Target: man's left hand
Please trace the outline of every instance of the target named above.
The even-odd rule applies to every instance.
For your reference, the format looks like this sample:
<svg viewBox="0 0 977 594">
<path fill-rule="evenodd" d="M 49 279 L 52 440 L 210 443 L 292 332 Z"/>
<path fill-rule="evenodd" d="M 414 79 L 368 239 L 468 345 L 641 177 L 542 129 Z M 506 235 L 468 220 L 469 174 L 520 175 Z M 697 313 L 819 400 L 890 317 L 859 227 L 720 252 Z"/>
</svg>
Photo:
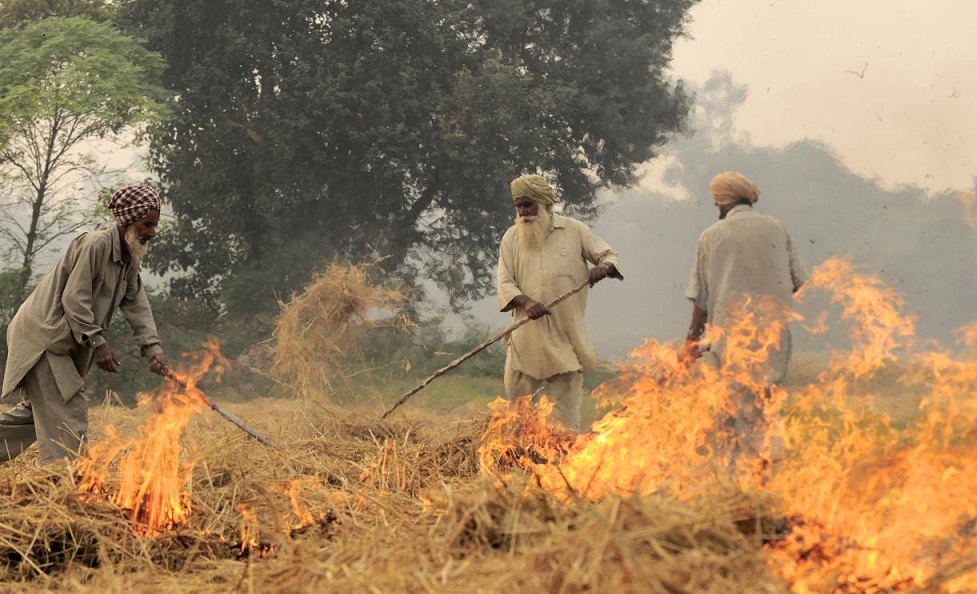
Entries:
<svg viewBox="0 0 977 594">
<path fill-rule="evenodd" d="M 164 354 L 161 353 L 156 355 L 151 358 L 149 366 L 151 371 L 164 377 L 167 369 L 167 361 Z"/>
<path fill-rule="evenodd" d="M 610 266 L 607 264 L 600 264 L 589 269 L 588 274 L 588 279 L 591 287 L 608 276 L 611 272 Z"/>
</svg>

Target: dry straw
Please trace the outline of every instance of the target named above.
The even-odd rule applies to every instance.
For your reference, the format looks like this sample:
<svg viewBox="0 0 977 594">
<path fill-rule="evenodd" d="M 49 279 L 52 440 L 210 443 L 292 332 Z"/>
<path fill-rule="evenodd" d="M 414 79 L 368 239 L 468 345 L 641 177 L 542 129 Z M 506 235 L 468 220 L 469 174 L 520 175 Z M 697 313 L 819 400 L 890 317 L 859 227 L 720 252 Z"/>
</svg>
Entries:
<svg viewBox="0 0 977 594">
<path fill-rule="evenodd" d="M 363 342 L 366 332 L 379 327 L 407 328 L 409 321 L 400 313 L 407 293 L 401 286 L 385 287 L 378 284 L 379 270 L 377 265 L 343 265 L 333 262 L 323 271 L 316 274 L 311 282 L 301 293 L 294 295 L 288 303 L 281 303 L 281 313 L 277 321 L 274 335 L 275 351 L 272 373 L 279 381 L 289 386 L 302 396 L 320 398 L 347 386 L 350 377 L 362 363 Z"/>
<path fill-rule="evenodd" d="M 364 333 L 376 327 L 377 312 L 396 312 L 403 293 L 373 287 L 367 269 L 333 264 L 284 307 L 277 329 L 275 373 L 307 399 L 258 399 L 228 407 L 282 449 L 263 448 L 214 415 L 197 415 L 181 438 L 183 463 L 193 466 L 187 489 L 192 508 L 186 524 L 148 537 L 102 494 L 81 493 L 67 476 L 38 466 L 28 455 L 0 468 L 0 592 L 161 592 L 172 593 L 259 592 L 448 592 L 782 593 L 787 587 L 768 573 L 762 549 L 775 515 L 762 497 L 735 492 L 705 495 L 680 501 L 662 494 L 645 497 L 609 497 L 597 502 L 547 492 L 515 462 L 520 453 L 482 442 L 524 434 L 526 425 L 491 425 L 487 416 L 467 421 L 420 411 L 380 424 L 375 410 L 331 407 L 323 402 L 359 350 Z M 114 434 L 104 429 L 111 423 L 117 435 L 133 435 L 152 405 L 131 412 L 107 405 L 93 408 L 91 437 L 95 443 Z M 547 451 L 536 463 L 554 463 L 561 451 Z M 535 442 L 527 450 L 544 452 Z"/>
<path fill-rule="evenodd" d="M 409 420 L 376 423 L 370 411 L 347 411 L 302 405 L 296 400 L 266 399 L 235 406 L 238 413 L 256 420 L 257 428 L 285 447 L 282 453 L 260 447 L 210 416 L 197 417 L 184 438 L 187 460 L 195 463 L 189 490 L 193 507 L 189 524 L 153 537 L 142 536 L 120 511 L 98 497 L 77 492 L 72 484 L 26 458 L 0 468 L 0 578 L 12 592 L 375 592 L 785 592 L 785 587 L 767 573 L 757 529 L 764 505 L 739 493 L 679 502 L 664 496 L 565 502 L 534 486 L 532 476 L 517 471 L 505 477 L 479 471 L 478 449 L 489 420 L 461 421 L 417 413 Z M 116 410 L 98 406 L 93 412 L 93 427 L 100 427 Z M 141 412 L 122 420 L 119 432 L 131 431 Z"/>
</svg>

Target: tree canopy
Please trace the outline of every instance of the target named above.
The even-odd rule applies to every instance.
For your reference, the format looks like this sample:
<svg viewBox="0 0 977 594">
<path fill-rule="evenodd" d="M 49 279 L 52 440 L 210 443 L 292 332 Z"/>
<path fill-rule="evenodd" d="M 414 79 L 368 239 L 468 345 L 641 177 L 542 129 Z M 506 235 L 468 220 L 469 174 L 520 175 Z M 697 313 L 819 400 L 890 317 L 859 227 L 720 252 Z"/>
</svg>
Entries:
<svg viewBox="0 0 977 594">
<path fill-rule="evenodd" d="M 123 5 L 120 20 L 166 58 L 165 85 L 178 95 L 177 108 L 152 137 L 152 158 L 176 218 L 162 237 L 152 262 L 157 272 L 179 273 L 170 286 L 174 294 L 203 297 L 213 304 L 246 310 L 274 303 L 271 287 L 283 294 L 307 280 L 313 268 L 333 256 L 356 261 L 384 258 L 384 266 L 409 278 L 426 277 L 447 288 L 456 305 L 483 294 L 491 285 L 498 240 L 513 218 L 507 182 L 523 172 L 540 172 L 552 178 L 570 212 L 585 218 L 594 214 L 597 190 L 634 183 L 636 166 L 652 158 L 670 133 L 681 130 L 690 96 L 667 76 L 673 39 L 681 34 L 692 0 L 478 0 L 345 2 L 326 0 L 130 0 Z"/>
<path fill-rule="evenodd" d="M 80 221 L 74 209 L 79 195 L 58 197 L 58 192 L 83 177 L 91 168 L 99 169 L 90 154 L 98 150 L 84 143 L 114 138 L 117 133 L 152 119 L 162 108 L 167 97 L 157 81 L 163 67 L 162 58 L 106 23 L 99 23 L 83 17 L 52 17 L 1 32 L 0 39 L 0 185 L 5 193 L 0 205 L 0 236 L 20 261 L 22 290 L 29 280 L 36 255 L 49 243 L 77 228 Z"/>
<path fill-rule="evenodd" d="M 0 29 L 18 28 L 31 23 L 54 17 L 69 17 L 82 16 L 100 22 L 111 20 L 114 10 L 113 0 L 3 0 L 0 4 Z"/>
</svg>

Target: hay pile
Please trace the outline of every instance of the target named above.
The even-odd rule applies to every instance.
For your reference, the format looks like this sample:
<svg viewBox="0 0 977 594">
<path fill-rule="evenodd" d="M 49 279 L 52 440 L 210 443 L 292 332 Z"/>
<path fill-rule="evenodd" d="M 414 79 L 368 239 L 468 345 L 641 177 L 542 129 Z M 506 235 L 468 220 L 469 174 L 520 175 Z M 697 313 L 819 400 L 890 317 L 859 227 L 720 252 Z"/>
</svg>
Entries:
<svg viewBox="0 0 977 594">
<path fill-rule="evenodd" d="M 370 265 L 342 265 L 333 262 L 323 272 L 317 273 L 302 293 L 293 296 L 290 302 L 280 304 L 282 310 L 274 331 L 275 351 L 271 372 L 278 381 L 290 387 L 299 395 L 316 398 L 333 393 L 348 381 L 348 376 L 360 364 L 365 333 L 380 326 L 406 329 L 410 322 L 400 313 L 406 296 L 402 286 L 382 287 L 377 282 L 378 268 Z"/>
<path fill-rule="evenodd" d="M 187 523 L 158 533 L 135 524 L 103 494 L 81 493 L 66 475 L 39 468 L 28 455 L 0 467 L 0 580 L 7 591 L 211 593 L 217 591 L 278 592 L 537 592 L 782 593 L 788 588 L 766 568 L 763 545 L 776 536 L 777 514 L 764 496 L 730 491 L 677 500 L 664 494 L 627 498 L 610 496 L 596 502 L 546 492 L 535 474 L 516 463 L 528 451 L 536 464 L 554 464 L 567 451 L 568 439 L 543 432 L 543 442 L 516 439 L 541 431 L 540 419 L 528 413 L 511 422 L 491 425 L 487 417 L 464 421 L 416 412 L 384 424 L 375 410 L 335 409 L 322 402 L 348 375 L 366 334 L 377 327 L 377 320 L 399 310 L 403 293 L 374 287 L 368 268 L 332 265 L 283 308 L 276 331 L 275 376 L 306 399 L 259 399 L 227 408 L 281 449 L 265 448 L 210 411 L 194 418 L 183 434 L 181 459 L 193 467 L 187 487 L 191 509 Z M 103 405 L 92 410 L 91 440 L 110 440 L 109 423 L 118 434 L 134 435 L 152 406 L 133 411 Z"/>
<path fill-rule="evenodd" d="M 296 401 L 267 400 L 236 406 L 236 412 L 284 449 L 279 452 L 259 445 L 212 415 L 201 416 L 190 427 L 184 441 L 196 461 L 189 489 L 193 507 L 189 524 L 153 537 L 141 536 L 119 511 L 99 498 L 77 492 L 69 482 L 25 459 L 0 467 L 0 578 L 14 591 L 103 592 L 107 591 L 402 592 L 594 591 L 643 592 L 785 592 L 785 587 L 767 573 L 760 548 L 763 539 L 762 504 L 738 493 L 679 503 L 666 497 L 564 502 L 533 486 L 532 476 L 517 474 L 507 482 L 479 473 L 478 445 L 488 419 L 457 423 L 433 416 L 386 424 L 375 423 L 375 414 L 303 409 Z M 96 429 L 117 409 L 94 408 L 92 428 Z"/>
</svg>

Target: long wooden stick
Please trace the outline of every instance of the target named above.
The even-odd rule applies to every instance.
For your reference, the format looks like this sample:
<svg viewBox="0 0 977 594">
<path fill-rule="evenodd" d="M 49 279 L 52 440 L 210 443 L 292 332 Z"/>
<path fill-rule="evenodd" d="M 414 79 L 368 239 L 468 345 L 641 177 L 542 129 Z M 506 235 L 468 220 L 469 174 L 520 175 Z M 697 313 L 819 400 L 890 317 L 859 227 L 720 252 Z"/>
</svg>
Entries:
<svg viewBox="0 0 977 594">
<path fill-rule="evenodd" d="M 249 427 L 239 418 L 223 409 L 195 386 L 192 391 L 205 404 L 214 411 L 241 429 L 250 436 L 262 444 L 273 449 L 278 449 L 266 439 L 254 430 Z M 170 368 L 164 367 L 161 374 L 165 378 L 170 379 L 186 391 L 190 391 L 186 383 L 180 379 Z"/>
<path fill-rule="evenodd" d="M 380 417 L 381 421 L 385 420 L 390 414 L 414 395 L 433 381 L 496 342 L 532 320 L 527 317 L 513 324 L 508 328 L 485 341 L 473 349 L 438 370 L 402 396 L 393 406 Z M 551 308 L 577 293 L 589 285 L 589 280 L 564 293 L 546 305 L 547 310 Z"/>
</svg>

